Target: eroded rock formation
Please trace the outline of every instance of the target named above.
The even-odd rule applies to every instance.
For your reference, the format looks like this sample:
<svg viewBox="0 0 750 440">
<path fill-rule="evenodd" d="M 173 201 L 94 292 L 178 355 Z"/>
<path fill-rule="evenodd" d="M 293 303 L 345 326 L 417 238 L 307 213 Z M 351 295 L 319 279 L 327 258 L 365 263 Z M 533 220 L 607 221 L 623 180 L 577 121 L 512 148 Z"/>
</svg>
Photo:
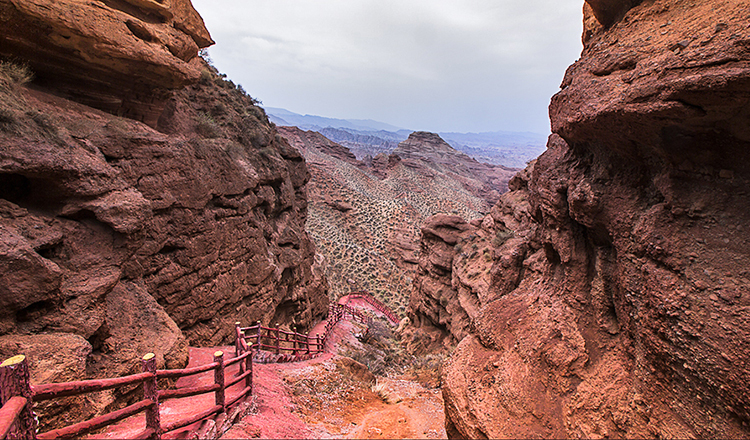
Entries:
<svg viewBox="0 0 750 440">
<path fill-rule="evenodd" d="M 492 236 L 492 267 L 473 288 L 460 252 L 455 246 L 450 275 L 426 273 L 416 284 L 445 283 L 449 275 L 453 293 L 466 288 L 460 311 L 434 304 L 430 313 L 413 309 L 424 324 L 446 333 L 465 326 L 446 325 L 470 317 L 469 334 L 460 341 L 443 373 L 448 432 L 461 437 L 606 437 L 735 438 L 748 436 L 750 389 L 748 314 L 750 199 L 748 192 L 750 139 L 750 55 L 745 2 L 733 0 L 689 4 L 674 0 L 597 2 L 585 7 L 583 55 L 569 70 L 550 107 L 553 132 L 546 153 L 510 182 L 510 189 L 477 229 L 461 233 Z M 603 2 L 622 7 L 610 23 L 600 15 Z M 418 288 L 412 304 L 430 303 Z M 443 320 L 426 320 L 430 314 Z"/>
<path fill-rule="evenodd" d="M 326 311 L 327 283 L 314 263 L 314 246 L 306 232 L 308 170 L 303 157 L 280 136 L 251 98 L 215 73 L 199 83 L 177 91 L 158 122 L 160 132 L 134 120 L 118 117 L 42 92 L 15 85 L 2 69 L 0 76 L 0 356 L 4 359 L 20 352 L 29 354 L 33 382 L 115 376 L 134 372 L 143 353 L 156 352 L 159 367 L 178 368 L 187 361 L 187 344 L 214 346 L 232 342 L 235 321 L 292 324 L 304 330 Z M 59 351 L 71 353 L 55 369 L 41 360 Z M 93 412 L 118 400 L 112 393 L 88 405 Z"/>
<path fill-rule="evenodd" d="M 61 96 L 116 114 L 140 120 L 154 127 L 171 92 L 197 80 L 201 72 L 201 62 L 197 57 L 198 49 L 214 44 L 200 17 L 188 0 L 101 0 L 93 1 L 71 0 L 1 0 L 0 5 L 0 56 L 29 64 L 37 78 L 37 84 Z"/>
</svg>

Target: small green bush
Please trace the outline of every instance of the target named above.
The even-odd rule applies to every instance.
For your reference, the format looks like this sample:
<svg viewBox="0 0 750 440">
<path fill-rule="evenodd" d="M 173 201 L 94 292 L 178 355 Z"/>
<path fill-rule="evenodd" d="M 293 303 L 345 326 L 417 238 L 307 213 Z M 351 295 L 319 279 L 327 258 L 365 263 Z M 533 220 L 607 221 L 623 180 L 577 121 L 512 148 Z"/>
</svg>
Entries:
<svg viewBox="0 0 750 440">
<path fill-rule="evenodd" d="M 203 85 L 207 85 L 211 83 L 212 77 L 211 72 L 207 69 L 203 69 L 200 74 L 199 83 Z"/>
<path fill-rule="evenodd" d="M 492 240 L 493 246 L 497 247 L 501 247 L 506 241 L 514 236 L 514 232 L 512 230 L 502 229 L 497 229 L 495 236 Z"/>
<path fill-rule="evenodd" d="M 205 113 L 200 113 L 197 118 L 195 131 L 204 138 L 216 138 L 220 136 L 220 131 L 213 118 L 209 115 Z"/>
<path fill-rule="evenodd" d="M 14 123 L 17 119 L 16 115 L 15 114 L 12 110 L 5 108 L 0 108 L 0 125 L 5 124 L 10 124 Z"/>
</svg>

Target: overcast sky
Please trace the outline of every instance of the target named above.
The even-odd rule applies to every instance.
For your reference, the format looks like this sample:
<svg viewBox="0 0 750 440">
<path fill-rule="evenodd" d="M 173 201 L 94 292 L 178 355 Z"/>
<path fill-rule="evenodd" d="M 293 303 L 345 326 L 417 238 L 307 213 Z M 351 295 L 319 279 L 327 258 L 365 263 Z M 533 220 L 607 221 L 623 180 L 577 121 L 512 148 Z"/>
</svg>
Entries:
<svg viewBox="0 0 750 440">
<path fill-rule="evenodd" d="M 558 89 L 566 68 L 580 56 L 583 0 L 192 0 L 216 43 L 208 51 L 216 67 L 268 107 L 281 107 L 297 113 L 348 119 L 372 119 L 412 130 L 473 132 L 502 130 L 547 133 L 549 129 L 547 108 L 550 98 Z"/>
</svg>

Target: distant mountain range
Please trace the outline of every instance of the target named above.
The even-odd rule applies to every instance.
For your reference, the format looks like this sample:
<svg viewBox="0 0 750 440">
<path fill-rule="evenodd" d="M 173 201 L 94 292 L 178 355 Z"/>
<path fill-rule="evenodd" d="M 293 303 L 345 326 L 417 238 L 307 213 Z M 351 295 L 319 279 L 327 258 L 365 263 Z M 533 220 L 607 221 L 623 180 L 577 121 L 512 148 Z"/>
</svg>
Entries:
<svg viewBox="0 0 750 440">
<path fill-rule="evenodd" d="M 398 143 L 407 139 L 414 130 L 400 128 L 389 124 L 371 120 L 330 118 L 312 115 L 302 115 L 280 108 L 266 107 L 266 112 L 272 122 L 279 126 L 296 126 L 305 130 L 317 131 L 331 140 L 347 147 L 360 159 L 382 153 L 389 154 L 397 147 Z M 442 132 L 438 134 L 454 148 L 467 154 L 477 161 L 517 168 L 524 168 L 527 162 L 535 158 L 545 150 L 547 136 L 540 133 L 497 131 L 496 132 L 468 133 Z"/>
<path fill-rule="evenodd" d="M 310 115 L 301 115 L 281 108 L 265 107 L 266 112 L 270 120 L 277 125 L 286 126 L 295 126 L 309 130 L 311 129 L 306 127 L 315 127 L 324 128 L 328 127 L 339 128 L 345 128 L 363 131 L 389 131 L 393 132 L 406 131 L 405 140 L 412 130 L 406 130 L 389 124 L 367 119 L 366 120 L 354 119 L 341 119 Z"/>
</svg>

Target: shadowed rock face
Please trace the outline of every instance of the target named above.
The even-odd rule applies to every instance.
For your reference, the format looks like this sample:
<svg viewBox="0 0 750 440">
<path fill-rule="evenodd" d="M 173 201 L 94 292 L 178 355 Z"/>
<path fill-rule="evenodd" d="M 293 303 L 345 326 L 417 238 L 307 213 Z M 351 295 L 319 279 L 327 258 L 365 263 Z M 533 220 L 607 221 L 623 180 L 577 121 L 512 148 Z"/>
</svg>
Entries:
<svg viewBox="0 0 750 440">
<path fill-rule="evenodd" d="M 590 7 L 594 15 L 600 24 L 605 27 L 608 27 L 617 21 L 631 8 L 641 3 L 644 0 L 586 0 L 586 4 Z"/>
<path fill-rule="evenodd" d="M 461 234 L 493 237 L 491 271 L 464 270 L 466 242 L 455 245 L 450 274 L 426 274 L 414 283 L 450 283 L 451 290 L 470 289 L 459 301 L 464 311 L 433 303 L 432 314 L 449 323 L 470 317 L 469 334 L 458 344 L 443 374 L 448 432 L 465 437 L 748 437 L 750 414 L 745 403 L 750 399 L 750 335 L 747 327 L 750 208 L 748 155 L 750 151 L 750 62 L 745 1 L 724 1 L 689 4 L 672 0 L 656 0 L 635 5 L 605 29 L 589 7 L 585 8 L 584 49 L 581 59 L 567 70 L 561 91 L 552 100 L 550 111 L 553 132 L 546 152 L 509 183 L 511 188 L 480 225 Z M 428 304 L 419 297 L 413 303 Z"/>
<path fill-rule="evenodd" d="M 140 120 L 154 127 L 172 91 L 197 80 L 201 71 L 201 62 L 196 58 L 199 49 L 214 44 L 201 19 L 188 0 L 155 1 L 151 0 L 115 0 L 93 1 L 71 0 L 0 0 L 0 56 L 28 63 L 37 76 L 37 84 L 61 96 L 116 114 Z"/>
</svg>

